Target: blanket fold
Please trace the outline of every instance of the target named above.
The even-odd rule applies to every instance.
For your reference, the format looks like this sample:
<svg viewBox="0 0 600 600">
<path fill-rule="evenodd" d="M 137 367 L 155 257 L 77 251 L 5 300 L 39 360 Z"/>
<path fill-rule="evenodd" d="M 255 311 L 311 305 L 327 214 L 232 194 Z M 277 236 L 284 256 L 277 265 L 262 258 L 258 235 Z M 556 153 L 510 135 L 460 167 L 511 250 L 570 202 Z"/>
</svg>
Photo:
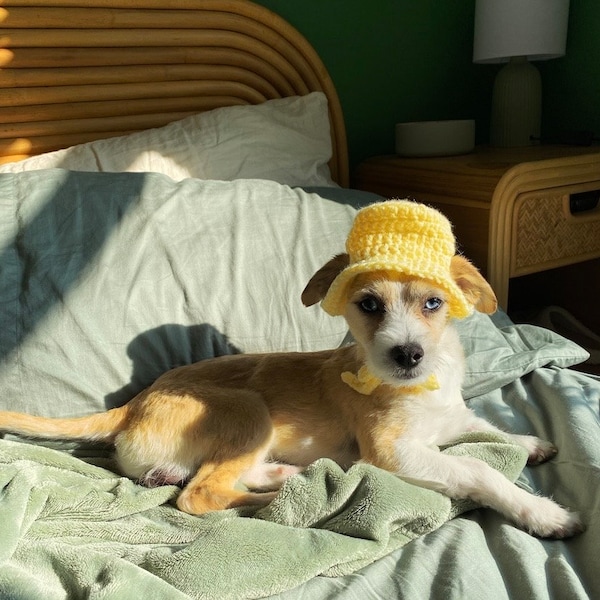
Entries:
<svg viewBox="0 0 600 600">
<path fill-rule="evenodd" d="M 107 470 L 50 448 L 0 439 L 0 596 L 8 598 L 59 598 L 87 595 L 93 598 L 137 599 L 141 597 L 242 599 L 263 597 L 290 589 L 318 575 L 332 576 L 351 573 L 419 536 L 440 527 L 447 520 L 475 506 L 468 503 L 457 503 L 438 493 L 408 484 L 387 472 L 366 464 L 356 464 L 346 472 L 329 459 L 320 459 L 285 484 L 276 499 L 267 507 L 221 511 L 197 517 L 179 512 L 172 503 L 179 491 L 175 486 L 146 489 Z M 441 451 L 476 456 L 515 480 L 525 464 L 527 452 L 496 435 L 474 434 Z"/>
</svg>

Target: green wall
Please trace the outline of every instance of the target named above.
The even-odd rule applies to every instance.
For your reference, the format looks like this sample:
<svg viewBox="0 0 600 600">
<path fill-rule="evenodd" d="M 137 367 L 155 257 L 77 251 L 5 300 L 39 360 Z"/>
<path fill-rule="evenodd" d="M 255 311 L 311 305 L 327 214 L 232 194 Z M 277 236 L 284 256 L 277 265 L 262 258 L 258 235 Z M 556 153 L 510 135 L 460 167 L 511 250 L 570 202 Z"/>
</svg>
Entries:
<svg viewBox="0 0 600 600">
<path fill-rule="evenodd" d="M 478 144 L 487 142 L 493 80 L 498 67 L 494 65 L 473 65 L 472 54 L 474 0 L 300 0 L 256 0 L 289 21 L 311 42 L 325 63 L 338 90 L 344 111 L 348 134 L 351 166 L 371 155 L 394 152 L 394 124 L 401 121 L 476 118 Z M 566 57 L 538 64 L 542 73 L 544 89 L 543 135 L 550 137 L 566 129 L 596 129 L 600 134 L 600 2 L 596 0 L 571 0 L 569 37 Z"/>
<path fill-rule="evenodd" d="M 543 89 L 543 135 L 550 139 L 564 131 L 575 130 L 591 130 L 600 139 L 600 2 L 596 0 L 570 0 L 570 6 L 567 51 L 564 58 L 537 63 L 542 75 Z"/>
</svg>

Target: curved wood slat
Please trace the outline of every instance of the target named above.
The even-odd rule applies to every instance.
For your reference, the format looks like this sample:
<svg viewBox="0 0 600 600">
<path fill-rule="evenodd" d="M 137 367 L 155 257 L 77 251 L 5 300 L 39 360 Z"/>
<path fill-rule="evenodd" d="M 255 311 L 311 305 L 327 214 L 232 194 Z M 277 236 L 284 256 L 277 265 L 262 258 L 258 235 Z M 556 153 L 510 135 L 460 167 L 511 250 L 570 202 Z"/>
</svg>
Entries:
<svg viewBox="0 0 600 600">
<path fill-rule="evenodd" d="M 70 26 L 65 28 L 65 17 L 63 17 L 63 29 L 28 29 L 0 30 L 0 38 L 2 45 L 9 48 L 40 47 L 129 47 L 210 46 L 238 48 L 248 52 L 259 51 L 261 45 L 266 46 L 265 50 L 269 53 L 280 54 L 295 65 L 300 71 L 309 74 L 310 70 L 302 53 L 277 32 L 268 27 L 256 26 L 253 21 L 233 20 L 237 26 L 230 29 L 228 23 L 221 28 L 207 29 L 188 29 L 180 23 L 180 27 L 152 29 L 151 35 L 145 28 L 139 26 L 126 29 L 98 29 L 90 25 L 79 28 Z"/>
<path fill-rule="evenodd" d="M 132 83 L 70 86 L 40 87 L 30 87 L 4 90 L 2 94 L 2 102 L 5 107 L 18 107 L 33 106 L 41 104 L 59 104 L 68 105 L 73 102 L 128 100 L 154 98 L 162 98 L 186 96 L 225 96 L 240 97 L 248 103 L 255 104 L 263 102 L 267 99 L 264 95 L 248 86 L 235 82 L 223 82 L 210 81 Z M 0 121 L 2 113 L 2 108 L 0 108 Z"/>
<path fill-rule="evenodd" d="M 177 28 L 163 30 L 129 29 L 106 29 L 80 28 L 82 29 L 10 30 L 0 29 L 0 45 L 13 51 L 20 48 L 52 48 L 56 47 L 73 48 L 104 48 L 117 47 L 121 48 L 134 47 L 215 47 L 232 48 L 260 56 L 268 56 L 275 63 L 285 60 L 302 70 L 310 71 L 301 54 L 292 46 L 288 44 L 278 36 L 269 35 L 270 30 L 259 30 L 260 39 L 235 31 L 219 30 L 194 30 Z M 48 55 L 49 65 L 53 57 Z"/>
<path fill-rule="evenodd" d="M 84 71 L 68 68 L 24 69 L 11 69 L 0 81 L 0 87 L 11 88 L 84 85 L 121 83 L 125 81 L 132 83 L 154 82 L 201 81 L 206 80 L 241 83 L 259 91 L 266 97 L 272 98 L 278 95 L 277 89 L 267 80 L 256 73 L 240 68 L 221 65 L 148 65 L 141 69 L 137 66 L 104 66 Z"/>
<path fill-rule="evenodd" d="M 152 36 L 144 29 L 138 27 L 124 30 L 112 29 L 108 30 L 98 29 L 93 16 L 99 12 L 94 9 L 78 9 L 78 14 L 88 14 L 87 18 L 80 18 L 87 27 L 79 29 L 71 23 L 70 16 L 62 9 L 55 9 L 56 20 L 62 23 L 63 28 L 58 30 L 33 28 L 24 30 L 20 29 L 0 33 L 3 37 L 4 45 L 10 48 L 35 47 L 93 47 L 188 46 L 212 46 L 237 48 L 247 52 L 259 52 L 262 56 L 266 50 L 272 61 L 279 62 L 278 54 L 291 62 L 306 77 L 311 71 L 306 69 L 304 56 L 277 31 L 251 20 L 245 20 L 207 11 L 198 11 L 201 16 L 199 23 L 208 18 L 208 29 L 194 30 L 181 29 L 183 20 L 179 19 L 179 28 L 169 28 L 152 31 Z M 162 13 L 170 15 L 172 22 L 178 13 L 171 11 L 153 11 L 155 27 Z M 25 9 L 20 10 L 22 26 L 28 19 Z M 39 10 L 34 13 L 28 12 L 33 21 L 41 14 Z M 188 27 L 188 21 L 194 13 L 187 12 L 184 26 Z M 124 11 L 111 11 L 117 16 Z M 6 18 L 6 23 L 10 25 L 10 18 Z M 267 45 L 263 50 L 259 47 L 263 44 Z M 69 28 L 64 28 L 65 23 L 69 23 Z M 286 71 L 288 67 L 284 67 L 279 70 Z M 111 18 L 106 18 L 105 22 L 110 22 Z M 116 16 L 111 20 L 118 20 Z"/>
<path fill-rule="evenodd" d="M 82 132 L 112 132 L 125 130 L 132 131 L 138 131 L 163 125 L 169 122 L 179 120 L 197 113 L 198 110 L 158 114 L 151 114 L 116 116 L 82 119 L 67 119 L 60 121 L 35 122 L 17 126 L 4 125 L 0 126 L 0 139 L 15 139 L 21 137 L 27 138 L 32 137 L 50 137 L 56 131 L 56 124 L 60 122 L 60 130 L 62 134 L 78 134 Z M 232 104 L 243 104 L 243 102 L 236 99 L 226 98 Z"/>
<path fill-rule="evenodd" d="M 5 135 L 15 134 L 0 143 L 0 160 L 9 160 L 85 141 L 122 134 L 146 126 L 159 126 L 193 110 L 206 110 L 225 103 L 259 102 L 272 98 L 306 93 L 316 90 L 324 91 L 329 98 L 334 154 L 331 163 L 332 175 L 344 186 L 348 181 L 347 150 L 342 112 L 335 89 L 323 64 L 310 44 L 290 25 L 273 12 L 246 0 L 169 0 L 168 5 L 162 0 L 0 0 L 0 119 Z M 194 100 L 195 93 L 204 97 L 196 106 Z M 119 102 L 125 109 L 115 110 Z"/>
<path fill-rule="evenodd" d="M 125 8 L 148 9 L 165 9 L 165 0 L 0 0 L 0 6 L 9 7 L 40 7 L 91 8 L 114 8 L 121 9 Z M 200 3 L 193 4 L 188 0 L 169 0 L 169 9 L 185 10 L 196 9 L 202 7 L 208 10 L 219 10 L 252 17 L 260 13 L 263 19 L 267 13 L 279 20 L 279 17 L 267 9 L 246 0 L 204 0 Z"/>
<path fill-rule="evenodd" d="M 259 59 L 272 64 L 279 72 L 284 73 L 297 94 L 305 94 L 314 89 L 320 89 L 319 79 L 310 69 L 302 56 L 289 48 L 286 57 L 261 41 L 240 33 L 223 31 L 197 31 L 181 30 L 153 31 L 151 35 L 144 30 L 53 30 L 40 32 L 36 30 L 16 30 L 4 37 L 3 45 L 16 54 L 20 48 L 34 47 L 39 48 L 100 48 L 118 48 L 127 56 L 127 48 L 162 47 L 206 47 L 232 49 L 254 55 Z M 57 61 L 59 57 L 52 52 L 46 51 L 46 67 L 60 66 Z M 6 66 L 12 66 L 10 61 Z"/>
<path fill-rule="evenodd" d="M 125 68 L 143 65 L 144 69 L 134 69 L 139 73 L 144 73 L 147 67 L 180 67 L 211 66 L 217 69 L 238 68 L 255 75 L 271 85 L 280 96 L 290 96 L 296 93 L 292 85 L 278 69 L 264 60 L 235 49 L 209 48 L 104 48 L 100 54 L 96 49 L 84 48 L 53 48 L 51 61 L 46 49 L 30 48 L 20 49 L 16 55 L 8 50 L 0 51 L 0 67 L 7 66 L 0 77 L 0 86 L 11 78 L 18 77 L 20 72 L 29 69 L 36 69 L 46 81 L 51 77 L 51 69 L 64 70 L 72 70 L 72 77 L 77 77 L 78 72 L 84 79 L 92 69 L 81 67 L 121 67 Z M 30 79 L 25 85 L 40 85 Z"/>
<path fill-rule="evenodd" d="M 171 9 L 165 4 L 160 11 L 153 9 L 131 9 L 124 7 L 118 9 L 86 7 L 70 7 L 68 14 L 68 29 L 84 29 L 159 29 L 164 30 L 182 28 L 206 30 L 217 29 L 235 31 L 246 33 L 262 33 L 268 25 L 248 18 L 243 20 L 237 15 L 221 11 L 214 11 L 189 7 L 183 23 L 180 11 Z M 0 22 L 12 29 L 65 29 L 65 8 L 41 7 L 32 14 L 29 8 L 15 7 L 6 12 L 6 16 Z"/>
<path fill-rule="evenodd" d="M 139 99 L 124 102 L 119 100 L 98 102 L 74 102 L 69 105 L 69 118 L 74 119 L 85 119 L 132 115 L 142 115 L 170 113 L 186 113 L 193 114 L 223 106 L 225 97 L 233 104 L 249 104 L 244 98 L 228 96 L 207 96 L 203 97 L 193 96 L 192 97 Z M 54 104 L 50 105 L 35 105 L 32 117 L 23 123 L 20 107 L 0 109 L 0 138 L 21 137 L 32 134 L 33 129 L 28 126 L 41 121 L 47 121 L 55 123 L 65 118 L 65 104 Z"/>
</svg>

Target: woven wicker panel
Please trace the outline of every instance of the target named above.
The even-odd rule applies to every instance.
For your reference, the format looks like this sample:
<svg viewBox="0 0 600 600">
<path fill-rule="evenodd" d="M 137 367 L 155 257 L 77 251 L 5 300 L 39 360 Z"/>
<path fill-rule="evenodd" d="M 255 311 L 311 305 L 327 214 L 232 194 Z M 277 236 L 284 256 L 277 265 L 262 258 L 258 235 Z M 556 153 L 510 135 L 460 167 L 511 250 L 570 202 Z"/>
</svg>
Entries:
<svg viewBox="0 0 600 600">
<path fill-rule="evenodd" d="M 5 162 L 87 141 L 119 135 L 162 125 L 198 112 L 236 104 L 255 104 L 270 99 L 321 91 L 328 95 L 334 154 L 330 164 L 333 177 L 344 186 L 348 183 L 347 147 L 342 111 L 334 86 L 322 62 L 310 44 L 289 24 L 271 11 L 246 0 L 57 0 L 0 0 L 0 161 Z"/>
<path fill-rule="evenodd" d="M 565 212 L 565 193 L 552 195 L 528 194 L 518 200 L 514 215 L 515 233 L 515 247 L 512 274 L 517 275 L 521 273 L 535 271 L 577 261 L 600 256 L 600 213 L 595 213 L 596 218 L 582 217 L 572 217 Z"/>
</svg>

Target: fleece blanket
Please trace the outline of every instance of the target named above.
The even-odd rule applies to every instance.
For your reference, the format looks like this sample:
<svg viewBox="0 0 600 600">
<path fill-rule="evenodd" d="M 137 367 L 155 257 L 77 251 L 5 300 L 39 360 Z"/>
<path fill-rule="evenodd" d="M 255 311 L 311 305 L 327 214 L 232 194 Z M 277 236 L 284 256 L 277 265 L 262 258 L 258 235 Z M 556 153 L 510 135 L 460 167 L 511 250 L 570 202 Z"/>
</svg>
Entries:
<svg viewBox="0 0 600 600">
<path fill-rule="evenodd" d="M 264 508 L 221 511 L 197 517 L 181 513 L 171 504 L 179 490 L 174 485 L 147 489 L 100 466 L 52 448 L 7 440 L 0 440 L 0 598 L 43 598 L 48 600 L 79 597 L 126 600 L 144 598 L 179 599 L 188 597 L 229 599 L 258 598 L 290 589 L 318 575 L 342 575 L 351 573 L 439 526 L 473 505 L 452 501 L 440 494 L 405 483 L 389 473 L 369 465 L 357 464 L 344 473 L 333 461 L 318 460 L 303 473 L 290 479 L 272 503 Z M 479 457 L 515 481 L 526 461 L 526 451 L 494 435 L 467 436 L 442 451 Z"/>
</svg>

